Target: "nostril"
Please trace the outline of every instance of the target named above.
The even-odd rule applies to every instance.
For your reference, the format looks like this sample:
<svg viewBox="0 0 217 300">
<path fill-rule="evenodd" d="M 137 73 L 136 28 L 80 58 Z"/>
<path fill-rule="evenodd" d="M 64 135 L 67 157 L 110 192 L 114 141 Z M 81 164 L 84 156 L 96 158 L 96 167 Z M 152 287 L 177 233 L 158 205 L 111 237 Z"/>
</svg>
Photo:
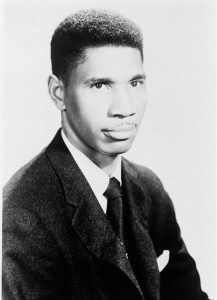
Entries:
<svg viewBox="0 0 217 300">
<path fill-rule="evenodd" d="M 115 117 L 121 119 L 131 116 L 135 115 L 135 112 L 127 114 L 114 114 L 113 117 Z"/>
<path fill-rule="evenodd" d="M 135 112 L 127 114 L 114 114 L 111 116 L 117 118 L 121 119 L 135 115 Z"/>
<path fill-rule="evenodd" d="M 117 114 L 113 116 L 116 118 L 123 119 L 125 117 L 123 115 Z"/>
</svg>

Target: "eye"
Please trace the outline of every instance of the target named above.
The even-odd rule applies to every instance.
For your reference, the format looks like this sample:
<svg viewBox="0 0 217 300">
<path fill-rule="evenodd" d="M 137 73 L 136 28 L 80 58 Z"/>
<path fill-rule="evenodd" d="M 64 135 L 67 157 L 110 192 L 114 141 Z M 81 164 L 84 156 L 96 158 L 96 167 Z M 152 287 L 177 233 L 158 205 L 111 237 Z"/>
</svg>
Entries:
<svg viewBox="0 0 217 300">
<path fill-rule="evenodd" d="M 103 85 L 103 83 L 94 83 L 96 84 L 92 85 L 98 89 L 101 89 Z"/>
<path fill-rule="evenodd" d="M 141 80 L 135 80 L 131 82 L 131 86 L 133 87 L 137 87 L 137 86 L 142 84 L 145 83 Z"/>
<path fill-rule="evenodd" d="M 109 88 L 109 84 L 105 82 L 96 82 L 90 85 L 92 86 L 90 86 L 91 88 L 95 87 L 97 89 L 103 89 L 101 88 L 105 87 Z"/>
</svg>

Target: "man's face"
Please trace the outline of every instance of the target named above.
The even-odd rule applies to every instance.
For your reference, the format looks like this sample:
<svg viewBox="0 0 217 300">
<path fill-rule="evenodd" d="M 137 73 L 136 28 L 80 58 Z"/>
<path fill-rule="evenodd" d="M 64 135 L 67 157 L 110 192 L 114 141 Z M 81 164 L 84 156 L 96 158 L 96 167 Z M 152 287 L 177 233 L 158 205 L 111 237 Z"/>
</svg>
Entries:
<svg viewBox="0 0 217 300">
<path fill-rule="evenodd" d="M 64 89 L 64 100 L 66 108 L 65 115 L 65 120 L 63 124 L 68 137 L 73 144 L 90 158 L 97 156 L 102 158 L 106 156 L 115 156 L 128 150 L 132 144 L 143 116 L 146 102 L 145 78 L 140 51 L 134 48 L 126 47 L 102 46 L 104 47 L 91 48 L 85 49 L 85 61 L 72 71 L 68 85 Z"/>
</svg>

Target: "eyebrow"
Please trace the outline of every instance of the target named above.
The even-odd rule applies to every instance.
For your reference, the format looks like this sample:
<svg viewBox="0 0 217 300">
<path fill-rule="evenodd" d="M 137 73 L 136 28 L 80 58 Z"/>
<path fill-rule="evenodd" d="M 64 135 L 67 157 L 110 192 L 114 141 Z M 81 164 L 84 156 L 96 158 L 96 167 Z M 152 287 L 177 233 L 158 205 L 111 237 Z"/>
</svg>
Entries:
<svg viewBox="0 0 217 300">
<path fill-rule="evenodd" d="M 94 78 L 90 78 L 84 81 L 84 83 L 85 85 L 97 83 L 106 83 L 111 84 L 115 82 L 110 78 L 108 77 L 103 77 L 99 78 L 93 77 Z M 146 75 L 145 73 L 141 73 L 141 74 L 134 75 L 129 81 L 138 80 L 143 79 L 144 80 L 146 79 Z"/>
<path fill-rule="evenodd" d="M 100 78 L 91 78 L 84 81 L 84 84 L 91 84 L 98 83 L 102 83 L 106 82 L 107 83 L 112 84 L 113 82 L 110 78 L 104 77 Z"/>
<path fill-rule="evenodd" d="M 140 74 L 138 74 L 132 77 L 130 81 L 137 80 L 141 79 L 146 80 L 146 74 L 144 73 Z"/>
</svg>

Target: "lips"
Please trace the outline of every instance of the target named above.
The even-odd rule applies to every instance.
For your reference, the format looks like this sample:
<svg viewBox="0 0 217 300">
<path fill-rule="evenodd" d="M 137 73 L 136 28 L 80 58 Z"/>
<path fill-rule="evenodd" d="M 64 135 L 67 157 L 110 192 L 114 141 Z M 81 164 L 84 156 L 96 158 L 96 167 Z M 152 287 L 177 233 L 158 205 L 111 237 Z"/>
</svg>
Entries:
<svg viewBox="0 0 217 300">
<path fill-rule="evenodd" d="M 135 124 L 123 124 L 118 126 L 106 129 L 103 130 L 104 134 L 108 137 L 115 140 L 124 140 L 128 139 L 133 135 L 136 128 Z"/>
</svg>

